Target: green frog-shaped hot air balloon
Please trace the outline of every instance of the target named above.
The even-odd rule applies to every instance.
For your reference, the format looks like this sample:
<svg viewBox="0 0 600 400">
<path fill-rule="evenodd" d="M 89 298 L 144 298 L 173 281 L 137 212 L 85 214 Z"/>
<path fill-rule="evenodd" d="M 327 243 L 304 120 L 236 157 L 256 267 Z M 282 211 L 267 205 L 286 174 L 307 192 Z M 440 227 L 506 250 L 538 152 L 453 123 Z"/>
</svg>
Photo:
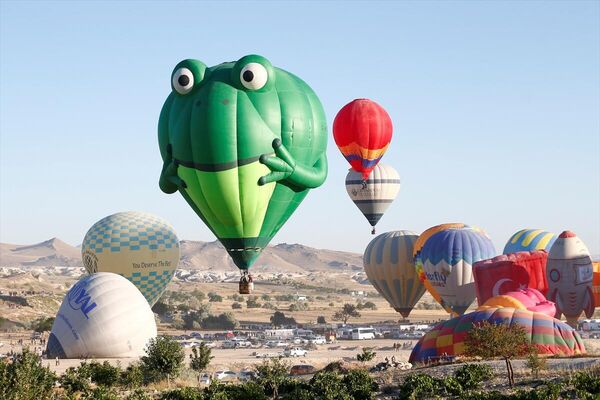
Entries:
<svg viewBox="0 0 600 400">
<path fill-rule="evenodd" d="M 179 190 L 188 203 L 219 239 L 243 274 L 240 284 L 251 282 L 247 271 L 265 247 L 297 208 L 310 189 L 320 186 L 327 177 L 327 162 L 326 158 L 327 130 L 323 107 L 313 90 L 303 81 L 291 73 L 275 67 L 265 58 L 257 55 L 248 55 L 235 62 L 226 62 L 210 68 L 200 61 L 188 59 L 177 64 L 171 76 L 172 91 L 162 108 L 158 127 L 160 151 L 164 163 L 159 181 L 161 190 L 169 194 Z"/>
</svg>

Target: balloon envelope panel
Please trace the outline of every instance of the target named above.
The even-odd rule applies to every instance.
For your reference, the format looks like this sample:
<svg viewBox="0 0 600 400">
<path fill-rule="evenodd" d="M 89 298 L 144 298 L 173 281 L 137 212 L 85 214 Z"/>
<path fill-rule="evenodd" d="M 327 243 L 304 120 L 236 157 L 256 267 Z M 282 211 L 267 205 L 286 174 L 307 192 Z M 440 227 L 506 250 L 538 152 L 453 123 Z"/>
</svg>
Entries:
<svg viewBox="0 0 600 400">
<path fill-rule="evenodd" d="M 416 273 L 413 262 L 412 252 L 414 243 L 418 237 L 416 233 L 408 231 L 396 231 L 382 234 L 373 239 L 366 248 L 363 258 L 364 268 L 368 278 L 371 283 L 396 311 L 406 318 L 414 306 L 423 295 L 425 290 Z"/>
<path fill-rule="evenodd" d="M 389 206 L 395 200 L 400 188 L 400 178 L 398 173 L 393 167 L 383 164 L 378 164 L 373 170 L 366 181 L 364 181 L 361 174 L 353 170 L 348 171 L 345 182 L 348 195 L 372 226 L 375 226 L 381 218 Z"/>
<path fill-rule="evenodd" d="M 526 288 L 530 288 L 538 290 L 545 296 L 548 290 L 548 283 L 546 275 L 546 266 L 548 255 L 547 251 L 541 250 L 536 251 L 512 253 L 495 257 L 477 262 L 473 266 L 473 270 L 478 304 L 483 304 L 490 298 L 511 291 Z"/>
<path fill-rule="evenodd" d="M 94 224 L 87 233 L 82 244 L 82 255 L 84 266 L 89 273 L 102 272 L 110 272 L 120 274 L 131 281 L 145 297 L 150 305 L 154 304 L 165 290 L 167 285 L 171 280 L 178 265 L 180 253 L 179 241 L 174 230 L 170 224 L 157 216 L 140 212 L 121 212 L 106 217 Z"/>
<path fill-rule="evenodd" d="M 529 251 L 542 250 L 549 251 L 557 237 L 557 235 L 553 233 L 537 229 L 524 229 L 513 234 L 504 247 L 503 254 L 507 254 L 525 251 Z"/>
<path fill-rule="evenodd" d="M 48 342 L 47 349 L 49 358 L 83 358 L 94 357 L 103 358 L 138 357 L 144 354 L 144 349 L 150 338 L 156 337 L 157 331 L 153 313 L 144 297 L 130 281 L 117 274 L 101 272 L 81 278 L 67 293 L 58 311 Z"/>
<path fill-rule="evenodd" d="M 342 154 L 350 164 L 354 170 L 362 175 L 363 179 L 367 179 L 370 173 L 386 151 L 391 140 L 393 128 L 391 119 L 385 110 L 377 103 L 368 99 L 355 99 L 340 110 L 334 119 L 333 130 L 334 139 Z"/>
<path fill-rule="evenodd" d="M 495 250 L 493 244 L 486 234 L 479 230 L 467 226 L 463 228 L 451 228 L 436 233 L 427 240 L 421 252 L 421 258 L 423 262 L 423 269 L 428 279 L 440 294 L 445 303 L 455 312 L 459 314 L 464 313 L 476 297 L 475 285 L 471 267 L 477 261 L 495 256 Z"/>
<path fill-rule="evenodd" d="M 495 324 L 503 324 L 507 325 L 518 324 L 525 328 L 526 334 L 529 342 L 535 345 L 539 354 L 548 354 L 573 355 L 585 353 L 585 347 L 582 340 L 577 331 L 563 322 L 545 314 L 511 308 L 489 308 L 484 310 L 472 312 L 440 323 L 419 340 L 413 350 L 409 359 L 410 363 L 419 362 L 427 362 L 430 357 L 437 357 L 445 353 L 449 355 L 462 355 L 465 350 L 464 342 L 474 323 L 485 321 Z"/>
</svg>

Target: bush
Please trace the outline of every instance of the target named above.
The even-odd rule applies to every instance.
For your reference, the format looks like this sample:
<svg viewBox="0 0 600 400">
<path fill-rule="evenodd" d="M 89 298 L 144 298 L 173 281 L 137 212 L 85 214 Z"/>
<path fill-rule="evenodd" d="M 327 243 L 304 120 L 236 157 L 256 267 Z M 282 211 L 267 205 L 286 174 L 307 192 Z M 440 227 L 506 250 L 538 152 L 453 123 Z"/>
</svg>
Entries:
<svg viewBox="0 0 600 400">
<path fill-rule="evenodd" d="M 317 323 L 320 324 L 325 324 L 327 323 L 325 317 L 323 316 L 318 316 L 317 319 Z"/>
<path fill-rule="evenodd" d="M 531 351 L 527 358 L 526 366 L 531 369 L 531 372 L 535 379 L 538 379 L 540 371 L 546 369 L 546 358 L 540 357 L 535 348 L 534 351 Z"/>
<path fill-rule="evenodd" d="M 83 395 L 79 398 L 82 400 L 120 400 L 117 394 L 114 389 L 103 386 L 98 387 L 87 391 L 83 393 Z"/>
<path fill-rule="evenodd" d="M 597 371 L 581 371 L 576 373 L 575 373 L 571 379 L 571 384 L 575 387 L 578 397 L 585 398 L 591 398 L 593 397 L 588 395 L 596 395 L 600 394 L 600 378 L 597 373 Z"/>
<path fill-rule="evenodd" d="M 205 329 L 221 329 L 230 330 L 234 329 L 239 325 L 233 314 L 228 312 L 217 315 L 210 315 L 201 320 L 201 327 Z"/>
<path fill-rule="evenodd" d="M 313 395 L 313 399 L 326 400 L 353 400 L 353 399 L 342 382 L 340 375 L 334 372 L 326 372 L 320 371 L 315 374 L 309 383 Z"/>
<path fill-rule="evenodd" d="M 342 381 L 352 399 L 357 400 L 370 400 L 374 399 L 375 394 L 380 387 L 366 370 L 350 370 L 342 379 Z"/>
<path fill-rule="evenodd" d="M 264 389 L 265 394 L 272 396 L 275 400 L 279 394 L 279 389 L 287 379 L 289 365 L 280 359 L 270 359 L 272 360 L 266 361 L 255 367 L 256 375 L 254 379 L 255 382 Z"/>
<path fill-rule="evenodd" d="M 408 375 L 402 384 L 399 388 L 399 400 L 407 399 L 414 400 L 428 397 L 437 393 L 437 383 L 435 379 L 428 375 L 420 373 Z"/>
<path fill-rule="evenodd" d="M 243 308 L 242 304 L 241 304 L 238 302 L 233 302 L 231 306 L 233 310 L 234 309 L 241 309 Z"/>
<path fill-rule="evenodd" d="M 206 369 L 214 357 L 210 355 L 212 350 L 203 343 L 199 346 L 192 347 L 192 354 L 190 354 L 190 368 L 195 371 L 200 372 Z"/>
<path fill-rule="evenodd" d="M 222 392 L 227 395 L 227 399 L 236 400 L 267 400 L 268 398 L 265 394 L 261 386 L 254 382 L 246 382 L 246 383 L 235 385 L 223 385 Z M 214 398 L 214 397 L 207 397 L 207 400 Z"/>
<path fill-rule="evenodd" d="M 357 354 L 357 360 L 361 362 L 367 362 L 372 360 L 376 355 L 376 353 L 370 349 L 364 348 L 363 348 L 361 353 Z"/>
<path fill-rule="evenodd" d="M 37 320 L 33 323 L 32 328 L 35 332 L 40 332 L 51 331 L 55 318 L 53 317 L 49 317 L 45 318 L 41 318 Z"/>
<path fill-rule="evenodd" d="M 162 337 L 151 338 L 146 348 L 146 355 L 141 358 L 141 365 L 146 381 L 156 381 L 177 376 L 183 364 L 184 356 L 183 348 L 175 341 L 168 337 Z"/>
<path fill-rule="evenodd" d="M 454 371 L 454 376 L 460 385 L 465 390 L 471 390 L 477 388 L 480 383 L 493 378 L 493 370 L 490 365 L 480 364 L 465 364 Z"/>
<path fill-rule="evenodd" d="M 78 392 L 84 392 L 88 390 L 90 386 L 90 382 L 91 372 L 84 361 L 78 368 L 70 367 L 66 370 L 64 374 L 59 379 L 60 384 L 67 392 L 72 394 Z"/>
<path fill-rule="evenodd" d="M 254 296 L 247 298 L 246 304 L 247 308 L 260 308 L 261 306 L 261 305 Z"/>
<path fill-rule="evenodd" d="M 162 393 L 160 400 L 204 400 L 205 398 L 202 393 L 200 389 L 189 387 L 181 388 L 172 390 Z"/>
<path fill-rule="evenodd" d="M 32 353 L 25 347 L 22 353 L 17 355 L 12 363 L 8 364 L 4 361 L 0 360 L 0 399 L 9 400 L 34 399 L 39 400 L 49 399 L 53 398 L 53 388 L 57 379 L 56 375 L 46 367 L 43 367 L 40 358 L 36 355 Z"/>
<path fill-rule="evenodd" d="M 208 294 L 209 302 L 221 302 L 223 301 L 223 297 L 213 292 L 209 292 Z"/>
<path fill-rule="evenodd" d="M 136 389 L 126 397 L 126 400 L 153 400 L 153 398 L 147 394 L 141 389 Z"/>
<path fill-rule="evenodd" d="M 100 386 L 112 387 L 118 384 L 121 373 L 121 369 L 117 366 L 113 366 L 107 361 L 105 361 L 101 364 L 95 361 L 88 364 L 90 372 L 89 374 L 92 382 Z"/>
<path fill-rule="evenodd" d="M 126 369 L 122 371 L 120 379 L 120 384 L 128 388 L 136 388 L 142 385 L 144 380 L 144 374 L 142 369 L 139 363 L 131 363 Z"/>
</svg>

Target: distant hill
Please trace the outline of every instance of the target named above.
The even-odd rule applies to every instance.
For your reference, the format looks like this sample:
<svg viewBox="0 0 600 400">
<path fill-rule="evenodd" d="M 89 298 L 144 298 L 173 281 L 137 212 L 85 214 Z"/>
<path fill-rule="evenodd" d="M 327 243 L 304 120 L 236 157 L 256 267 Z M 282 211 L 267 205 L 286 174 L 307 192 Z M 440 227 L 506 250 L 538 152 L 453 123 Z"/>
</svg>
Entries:
<svg viewBox="0 0 600 400">
<path fill-rule="evenodd" d="M 298 244 L 284 244 L 267 247 L 253 267 L 254 272 L 276 272 L 291 273 L 337 271 L 362 271 L 362 256 L 358 254 L 324 249 L 318 249 Z M 37 244 L 29 245 L 0 244 L 0 267 L 53 266 L 62 266 L 75 267 L 82 266 L 80 248 L 69 245 L 58 238 L 54 238 Z M 212 271 L 236 271 L 237 269 L 220 242 L 206 242 L 182 240 L 181 245 L 181 257 L 179 267 L 185 269 L 192 269 Z"/>
</svg>

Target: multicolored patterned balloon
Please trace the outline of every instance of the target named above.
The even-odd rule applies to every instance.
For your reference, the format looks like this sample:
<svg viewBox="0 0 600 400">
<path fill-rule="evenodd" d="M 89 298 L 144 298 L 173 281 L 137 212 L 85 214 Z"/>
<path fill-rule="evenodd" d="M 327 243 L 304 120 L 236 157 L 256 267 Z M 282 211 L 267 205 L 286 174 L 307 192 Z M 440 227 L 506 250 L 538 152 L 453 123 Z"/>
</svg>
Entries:
<svg viewBox="0 0 600 400">
<path fill-rule="evenodd" d="M 363 258 L 364 268 L 368 278 L 371 283 L 396 311 L 406 318 L 424 293 L 425 289 L 418 278 L 414 266 L 412 252 L 414 243 L 418 237 L 416 233 L 409 231 L 403 230 L 381 234 L 371 241 L 365 250 Z"/>
<path fill-rule="evenodd" d="M 434 226 L 424 231 L 417 240 L 414 245 L 413 254 L 415 262 L 415 267 L 420 280 L 424 285 L 426 289 L 439 304 L 450 314 L 454 314 L 451 308 L 446 305 L 438 292 L 428 279 L 423 270 L 423 263 L 420 255 L 423 247 L 426 242 L 433 234 L 449 228 L 461 228 L 467 226 L 463 223 L 447 223 Z"/>
<path fill-rule="evenodd" d="M 537 229 L 524 229 L 513 234 L 504 247 L 503 254 L 507 254 L 525 251 L 544 250 L 549 251 L 557 237 L 557 235 L 553 233 Z"/>
<path fill-rule="evenodd" d="M 479 260 L 490 258 L 496 254 L 493 243 L 482 230 L 466 226 L 461 228 L 449 228 L 436 233 L 427 240 L 420 254 L 423 264 L 423 270 L 427 276 L 427 278 L 439 293 L 446 305 L 459 315 L 464 313 L 476 297 L 475 285 L 472 270 L 472 265 Z"/>
<path fill-rule="evenodd" d="M 167 221 L 151 214 L 140 212 L 121 212 L 106 217 L 97 222 L 88 230 L 82 244 L 82 257 L 84 266 L 88 273 L 92 274 L 98 272 L 112 272 L 123 276 L 133 283 L 144 296 L 151 306 L 157 301 L 172 278 L 178 265 L 180 253 L 179 241 L 173 228 Z"/>
<path fill-rule="evenodd" d="M 391 119 L 387 112 L 377 103 L 368 99 L 355 99 L 340 110 L 334 119 L 333 130 L 334 139 L 342 154 L 350 164 L 355 171 L 361 174 L 363 179 L 367 180 L 369 175 L 386 151 L 391 140 L 393 128 Z"/>
<path fill-rule="evenodd" d="M 524 328 L 531 343 L 536 346 L 539 354 L 548 354 L 573 355 L 585 353 L 585 346 L 577 331 L 565 323 L 548 315 L 520 309 L 510 308 L 487 308 L 487 309 L 466 314 L 440 323 L 419 340 L 413 349 L 409 359 L 410 363 L 421 362 L 427 362 L 430 358 L 440 356 L 444 354 L 451 355 L 462 355 L 465 350 L 465 340 L 474 323 L 485 321 L 496 324 L 503 324 L 507 325 L 518 324 Z"/>
</svg>

